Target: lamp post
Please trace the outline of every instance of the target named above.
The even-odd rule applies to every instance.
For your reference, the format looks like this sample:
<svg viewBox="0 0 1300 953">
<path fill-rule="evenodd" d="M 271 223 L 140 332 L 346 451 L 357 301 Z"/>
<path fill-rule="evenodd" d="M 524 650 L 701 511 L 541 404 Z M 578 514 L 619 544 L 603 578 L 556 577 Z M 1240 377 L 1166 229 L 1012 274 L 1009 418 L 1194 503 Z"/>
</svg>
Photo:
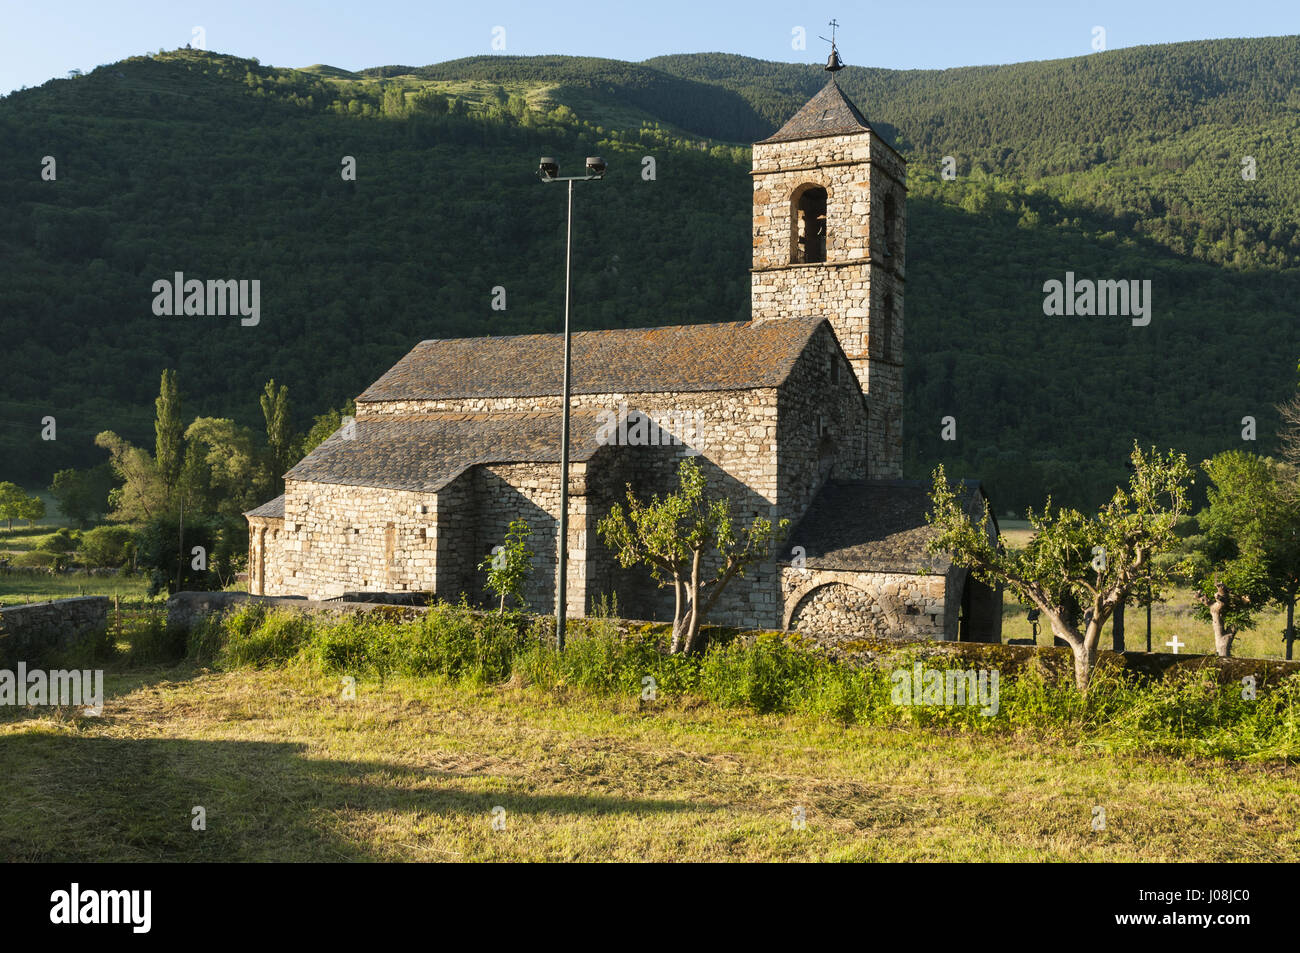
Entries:
<svg viewBox="0 0 1300 953">
<path fill-rule="evenodd" d="M 557 649 L 562 651 L 565 645 L 567 582 L 567 545 L 568 511 L 571 347 L 570 322 L 572 222 L 574 181 L 602 180 L 606 170 L 606 163 L 599 156 L 588 157 L 585 164 L 586 176 L 559 177 L 559 165 L 553 157 L 545 156 L 540 159 L 538 174 L 543 183 L 563 181 L 568 182 L 568 199 L 565 276 L 564 343 L 560 477 L 560 506 L 558 532 L 558 556 L 556 610 L 557 632 Z"/>
</svg>

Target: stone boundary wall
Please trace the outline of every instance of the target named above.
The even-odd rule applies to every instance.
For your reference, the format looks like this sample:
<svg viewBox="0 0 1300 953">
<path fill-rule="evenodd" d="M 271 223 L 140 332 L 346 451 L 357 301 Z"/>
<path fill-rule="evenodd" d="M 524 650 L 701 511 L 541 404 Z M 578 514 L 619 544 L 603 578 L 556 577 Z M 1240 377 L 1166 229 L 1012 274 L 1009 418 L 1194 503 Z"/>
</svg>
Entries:
<svg viewBox="0 0 1300 953">
<path fill-rule="evenodd" d="M 222 615 L 246 603 L 255 603 L 274 608 L 282 608 L 305 612 L 343 615 L 359 611 L 363 612 L 380 610 L 414 616 L 428 611 L 428 607 L 395 605 L 390 602 L 356 602 L 340 600 L 317 601 L 301 598 L 252 595 L 242 592 L 183 592 L 175 594 L 167 599 L 167 625 L 173 628 L 188 629 L 205 616 Z"/>
<path fill-rule="evenodd" d="M 942 666 L 998 669 L 1006 676 L 1017 676 L 1031 667 L 1053 678 L 1073 683 L 1073 658 L 1068 648 L 924 639 L 907 640 L 870 638 L 832 643 L 795 632 L 737 629 L 706 624 L 701 632 L 710 638 L 747 643 L 766 634 L 778 635 L 824 651 L 827 656 L 849 666 L 888 668 L 913 664 L 918 660 Z M 1104 649 L 1098 653 L 1098 666 L 1122 668 L 1144 679 L 1157 680 L 1202 670 L 1222 684 L 1233 684 L 1249 673 L 1257 676 L 1261 688 L 1271 689 L 1288 676 L 1300 674 L 1300 662 L 1247 657 L 1222 659 L 1217 656 L 1135 652 L 1115 653 Z M 182 592 L 168 599 L 168 624 L 188 627 L 205 614 L 221 614 L 248 602 L 312 613 L 343 614 L 355 612 L 385 611 L 413 618 L 428 611 L 427 607 L 368 602 L 320 601 L 282 597 L 253 596 L 242 592 Z M 670 623 L 620 619 L 615 622 L 622 636 L 650 627 L 662 629 L 666 639 Z"/>
<path fill-rule="evenodd" d="M 85 596 L 52 601 L 23 604 L 0 609 L 0 664 L 7 665 L 41 656 L 50 651 L 64 649 L 79 639 L 106 630 L 110 599 L 106 596 Z"/>
<path fill-rule="evenodd" d="M 867 638 L 857 641 L 822 646 L 831 657 L 850 666 L 892 669 L 919 661 L 938 667 L 999 669 L 1003 677 L 1017 677 L 1031 669 L 1050 679 L 1073 684 L 1073 657 L 1069 648 L 1053 646 L 922 640 L 908 642 Z M 1188 673 L 1204 673 L 1207 681 L 1212 679 L 1222 685 L 1237 684 L 1244 675 L 1255 675 L 1259 688 L 1273 689 L 1285 678 L 1300 674 L 1300 661 L 1247 657 L 1222 658 L 1213 655 L 1131 652 L 1118 653 L 1102 649 L 1098 654 L 1098 669 L 1122 670 L 1144 681 L 1154 681 L 1183 676 Z"/>
</svg>

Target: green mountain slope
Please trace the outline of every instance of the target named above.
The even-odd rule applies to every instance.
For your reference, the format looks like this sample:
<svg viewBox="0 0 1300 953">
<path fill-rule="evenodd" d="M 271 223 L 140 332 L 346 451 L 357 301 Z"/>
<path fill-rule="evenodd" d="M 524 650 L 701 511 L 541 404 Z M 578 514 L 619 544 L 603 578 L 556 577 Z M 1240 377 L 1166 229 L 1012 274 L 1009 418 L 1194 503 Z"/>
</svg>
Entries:
<svg viewBox="0 0 1300 953">
<path fill-rule="evenodd" d="M 190 411 L 260 424 L 256 394 L 267 377 L 289 384 L 300 422 L 353 396 L 420 338 L 558 329 L 563 298 L 563 189 L 533 179 L 537 155 L 554 153 L 570 168 L 597 151 L 611 162 L 607 181 L 580 186 L 575 217 L 575 324 L 594 328 L 747 318 L 750 191 L 746 143 L 769 133 L 825 82 L 821 69 L 714 54 L 662 57 L 639 64 L 566 57 L 478 57 L 425 67 L 281 70 L 222 55 L 178 51 L 127 61 L 0 100 L 0 310 L 0 477 L 44 483 L 55 468 L 98 461 L 93 434 L 108 428 L 150 445 L 152 401 L 162 367 L 178 367 Z M 1119 479 L 1133 438 L 1205 454 L 1240 443 L 1241 417 L 1258 418 L 1262 450 L 1272 449 L 1273 404 L 1294 392 L 1300 271 L 1299 97 L 1300 40 L 1291 37 L 1146 47 L 1071 60 L 940 71 L 845 70 L 840 77 L 853 99 L 910 158 L 906 359 L 908 469 L 917 476 L 942 459 L 952 471 L 985 477 L 1002 510 L 1052 494 L 1084 504 Z M 1118 318 L 1044 317 L 1042 282 L 1069 272 L 1092 278 L 1151 279 L 1154 307 L 1148 328 Z M 261 324 L 243 328 L 236 317 L 155 317 L 151 284 L 180 270 L 188 277 L 261 280 Z M 941 418 L 957 417 L 958 441 L 939 440 Z M 56 417 L 58 440 L 40 440 L 40 420 Z M 339 177 L 343 156 L 356 158 L 356 182 Z M 41 180 L 44 155 L 58 160 L 56 181 Z M 942 157 L 954 157 L 956 181 L 939 178 Z M 506 288 L 507 310 L 491 309 L 495 287 Z M 1242 179 L 1242 157 L 1255 158 L 1256 179 Z M 655 158 L 656 178 L 642 178 L 644 157 Z"/>
</svg>

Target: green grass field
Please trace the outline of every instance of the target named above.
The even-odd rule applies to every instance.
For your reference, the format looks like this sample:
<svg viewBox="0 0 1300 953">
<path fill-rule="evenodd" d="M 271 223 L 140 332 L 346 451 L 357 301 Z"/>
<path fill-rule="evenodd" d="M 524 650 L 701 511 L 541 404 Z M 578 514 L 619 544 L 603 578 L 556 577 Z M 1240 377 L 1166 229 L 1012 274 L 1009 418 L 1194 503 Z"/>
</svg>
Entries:
<svg viewBox="0 0 1300 953">
<path fill-rule="evenodd" d="M 118 598 L 123 604 L 138 605 L 165 601 L 163 596 L 148 597 L 148 579 L 142 574 L 121 574 L 109 576 L 92 576 L 80 574 L 60 574 L 34 569 L 16 570 L 0 571 L 0 606 L 90 595 L 101 595 Z M 40 521 L 32 528 L 18 523 L 11 531 L 0 525 L 0 559 L 37 549 L 41 543 L 69 524 L 59 514 L 51 499 L 47 499 L 47 511 L 54 515 Z"/>
<path fill-rule="evenodd" d="M 355 702 L 341 699 L 338 681 L 293 668 L 214 673 L 182 668 L 112 675 L 102 718 L 8 712 L 0 716 L 0 859 L 15 861 L 495 860 L 1300 861 L 1300 779 L 1293 767 L 1183 760 L 910 728 L 834 727 L 791 716 L 760 716 L 688 702 L 638 708 L 637 701 L 508 687 L 472 689 L 425 678 L 359 684 Z M 207 830 L 190 828 L 195 806 L 206 809 Z M 1091 829 L 1096 806 L 1106 809 L 1105 830 Z M 504 830 L 492 828 L 497 807 L 503 808 Z M 794 829 L 796 808 L 806 816 L 806 829 Z"/>
</svg>

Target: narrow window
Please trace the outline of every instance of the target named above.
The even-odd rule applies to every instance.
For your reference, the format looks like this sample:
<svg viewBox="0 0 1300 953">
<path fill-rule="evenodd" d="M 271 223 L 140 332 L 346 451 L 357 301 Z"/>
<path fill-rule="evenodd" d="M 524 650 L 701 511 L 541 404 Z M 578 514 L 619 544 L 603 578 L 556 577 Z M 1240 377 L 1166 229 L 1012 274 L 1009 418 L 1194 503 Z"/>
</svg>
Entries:
<svg viewBox="0 0 1300 953">
<path fill-rule="evenodd" d="M 791 258 L 792 263 L 816 263 L 825 261 L 827 244 L 826 221 L 827 194 L 825 188 L 811 187 L 799 193 L 795 210 L 796 239 Z"/>
<path fill-rule="evenodd" d="M 881 245 L 883 254 L 886 258 L 892 255 L 895 243 L 896 207 L 894 196 L 890 194 L 885 197 L 883 209 L 884 217 Z"/>
<path fill-rule="evenodd" d="M 885 360 L 891 360 L 893 352 L 894 314 L 894 298 L 892 293 L 885 293 L 882 311 L 881 334 L 881 358 Z"/>
</svg>

